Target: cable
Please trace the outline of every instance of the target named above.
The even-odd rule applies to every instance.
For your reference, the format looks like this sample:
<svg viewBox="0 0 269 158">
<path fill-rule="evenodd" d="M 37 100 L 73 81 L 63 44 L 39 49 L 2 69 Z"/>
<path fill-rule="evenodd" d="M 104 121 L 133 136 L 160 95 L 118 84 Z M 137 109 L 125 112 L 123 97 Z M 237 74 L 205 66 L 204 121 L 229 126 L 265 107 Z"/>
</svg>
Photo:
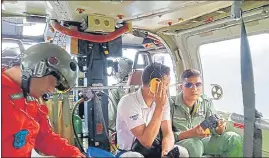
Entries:
<svg viewBox="0 0 269 158">
<path fill-rule="evenodd" d="M 116 107 L 115 104 L 112 99 L 109 95 L 108 93 L 107 95 L 107 93 L 103 91 L 98 91 L 106 95 L 113 105 Z M 109 131 L 110 129 L 113 133 L 115 131 L 107 127 Z M 101 111 L 102 113 L 102 119 L 104 120 L 103 113 L 103 111 Z M 109 140 L 109 137 L 106 131 L 106 135 Z M 105 121 L 104 122 L 105 127 L 106 126 Z M 110 142 L 111 144 L 111 141 Z"/>
<path fill-rule="evenodd" d="M 110 94 L 105 93 L 107 92 L 101 91 L 100 92 L 104 94 L 105 94 L 114 106 L 116 107 L 115 104 L 112 99 L 109 95 Z M 106 135 L 110 143 L 111 145 L 112 143 L 112 141 L 110 140 L 108 135 L 106 131 Z M 116 145 L 115 148 L 112 144 L 112 148 L 116 151 L 117 149 Z M 107 129 L 113 131 L 111 132 L 116 132 L 116 131 L 110 128 Z M 102 117 L 104 121 L 103 113 L 102 111 Z M 105 125 L 105 122 L 104 123 Z"/>
<path fill-rule="evenodd" d="M 78 145 L 80 149 L 83 153 L 84 154 L 86 155 L 86 153 L 78 138 L 78 136 L 75 130 L 74 123 L 74 117 L 76 108 L 84 101 L 85 101 L 84 98 L 82 98 L 76 102 L 72 111 L 72 121 L 71 121 L 74 134 L 77 141 Z M 99 91 L 102 93 L 106 95 L 115 107 L 115 103 L 112 100 L 112 99 L 106 92 L 102 91 Z M 106 131 L 106 135 L 110 143 L 112 143 L 109 138 L 108 134 Z M 104 121 L 103 113 L 101 110 L 102 114 L 102 118 Z M 106 126 L 105 122 L 103 122 L 105 126 Z M 110 128 L 107 129 L 111 130 Z M 112 131 L 114 131 L 113 129 Z"/>
<path fill-rule="evenodd" d="M 82 153 L 86 155 L 86 152 L 84 151 L 83 144 L 82 146 L 78 138 L 77 134 L 75 130 L 74 123 L 74 116 L 76 108 L 80 105 L 80 102 L 81 104 L 84 100 L 84 98 L 82 98 L 76 102 L 72 111 L 72 121 L 71 121 L 74 134 L 78 144 L 81 151 Z"/>
</svg>

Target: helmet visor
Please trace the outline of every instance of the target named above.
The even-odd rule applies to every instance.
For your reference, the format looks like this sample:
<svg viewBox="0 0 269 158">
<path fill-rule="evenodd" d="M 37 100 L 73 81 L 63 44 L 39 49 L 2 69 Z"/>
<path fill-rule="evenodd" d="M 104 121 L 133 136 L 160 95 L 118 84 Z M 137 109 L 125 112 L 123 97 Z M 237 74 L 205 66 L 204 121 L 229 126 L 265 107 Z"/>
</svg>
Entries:
<svg viewBox="0 0 269 158">
<path fill-rule="evenodd" d="M 53 75 L 57 80 L 57 84 L 55 88 L 59 91 L 57 92 L 64 93 L 65 93 L 71 90 L 71 88 L 68 83 L 66 79 L 58 72 L 53 71 L 52 73 L 51 71 L 51 75 Z"/>
</svg>

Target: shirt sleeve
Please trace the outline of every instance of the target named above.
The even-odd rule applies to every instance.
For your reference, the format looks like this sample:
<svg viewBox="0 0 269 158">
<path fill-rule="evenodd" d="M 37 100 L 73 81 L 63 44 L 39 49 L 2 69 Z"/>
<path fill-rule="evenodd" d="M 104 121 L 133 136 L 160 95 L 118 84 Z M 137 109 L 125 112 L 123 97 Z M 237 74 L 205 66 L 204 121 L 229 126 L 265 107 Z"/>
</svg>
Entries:
<svg viewBox="0 0 269 158">
<path fill-rule="evenodd" d="M 138 105 L 135 104 L 131 97 L 126 97 L 121 99 L 118 106 L 119 106 L 119 109 L 118 109 L 123 120 L 126 124 L 129 130 L 130 130 L 138 126 L 145 124 L 145 123 L 142 116 L 142 112 Z"/>
<path fill-rule="evenodd" d="M 170 105 L 168 100 L 167 98 L 166 106 L 165 104 L 163 115 L 162 121 L 169 120 L 171 120 L 170 115 Z"/>
<path fill-rule="evenodd" d="M 40 129 L 36 139 L 36 149 L 43 153 L 47 155 L 59 157 L 87 157 L 81 153 L 79 149 L 74 146 L 70 145 L 67 140 L 63 138 L 59 135 L 53 132 L 49 123 L 47 116 L 47 109 L 45 105 L 41 105 L 42 110 L 38 110 L 37 119 L 40 125 Z"/>
</svg>

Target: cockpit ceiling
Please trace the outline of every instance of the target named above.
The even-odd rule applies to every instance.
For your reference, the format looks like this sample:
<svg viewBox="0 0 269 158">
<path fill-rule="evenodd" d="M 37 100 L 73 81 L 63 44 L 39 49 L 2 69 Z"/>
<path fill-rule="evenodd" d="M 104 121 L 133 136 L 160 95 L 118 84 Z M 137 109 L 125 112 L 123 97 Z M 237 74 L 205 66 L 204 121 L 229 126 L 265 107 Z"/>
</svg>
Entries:
<svg viewBox="0 0 269 158">
<path fill-rule="evenodd" d="M 89 14 L 99 14 L 104 15 L 115 18 L 115 20 L 120 20 L 118 15 L 123 15 L 121 20 L 126 21 L 132 21 L 133 28 L 138 28 L 152 30 L 156 30 L 161 28 L 166 27 L 170 24 L 174 25 L 185 21 L 232 5 L 232 1 L 125 1 L 119 2 L 121 1 L 4 1 L 4 6 L 1 13 L 22 14 L 26 13 L 31 14 L 48 15 L 53 18 L 57 18 L 59 20 L 64 20 L 81 21 L 83 17 Z M 82 9 L 80 14 L 78 9 Z"/>
</svg>

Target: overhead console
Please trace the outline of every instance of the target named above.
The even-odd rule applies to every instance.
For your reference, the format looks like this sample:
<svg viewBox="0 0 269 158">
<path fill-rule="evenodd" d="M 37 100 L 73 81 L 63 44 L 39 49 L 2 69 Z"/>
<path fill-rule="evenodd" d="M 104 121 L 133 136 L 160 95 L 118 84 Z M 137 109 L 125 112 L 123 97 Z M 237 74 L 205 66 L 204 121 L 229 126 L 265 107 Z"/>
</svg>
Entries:
<svg viewBox="0 0 269 158">
<path fill-rule="evenodd" d="M 99 15 L 87 15 L 83 20 L 81 24 L 81 29 L 85 32 L 102 32 L 100 33 L 107 32 L 114 32 L 115 30 L 116 22 L 115 24 L 115 19 L 111 18 L 112 17 L 107 17 Z"/>
</svg>

